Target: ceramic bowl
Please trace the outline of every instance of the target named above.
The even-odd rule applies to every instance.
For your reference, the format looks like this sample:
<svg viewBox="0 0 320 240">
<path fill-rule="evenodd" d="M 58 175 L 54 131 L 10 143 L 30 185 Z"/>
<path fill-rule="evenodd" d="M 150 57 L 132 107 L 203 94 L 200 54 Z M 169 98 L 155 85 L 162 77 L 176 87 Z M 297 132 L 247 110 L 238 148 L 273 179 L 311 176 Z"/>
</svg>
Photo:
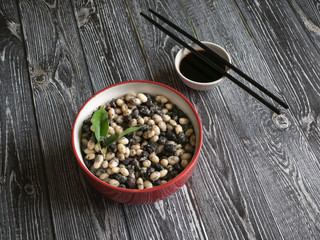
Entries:
<svg viewBox="0 0 320 240">
<path fill-rule="evenodd" d="M 193 89 L 202 91 L 211 89 L 215 87 L 219 84 L 222 83 L 225 78 L 224 76 L 217 80 L 209 82 L 199 82 L 189 79 L 182 74 L 180 70 L 180 64 L 184 57 L 191 53 L 187 48 L 182 48 L 177 54 L 175 58 L 175 68 L 180 78 L 184 84 Z M 218 45 L 213 43 L 209 42 L 202 41 L 202 43 L 211 49 L 226 60 L 231 63 L 231 58 L 229 54 L 225 49 Z M 194 48 L 196 51 L 201 50 L 203 49 L 196 44 L 191 42 L 190 46 Z M 229 72 L 229 68 L 227 66 L 226 71 Z"/>
<path fill-rule="evenodd" d="M 166 198 L 178 190 L 190 177 L 197 163 L 202 142 L 202 128 L 200 119 L 195 109 L 192 105 L 181 93 L 170 87 L 159 83 L 147 81 L 130 81 L 116 84 L 102 90 L 90 98 L 79 111 L 74 122 L 72 134 L 72 141 L 74 153 L 78 163 L 89 183 L 100 192 L 109 198 L 118 202 L 128 204 L 142 204 L 151 203 Z M 196 137 L 196 143 L 194 155 L 188 166 L 175 178 L 162 185 L 147 189 L 140 190 L 138 189 L 125 189 L 112 186 L 102 181 L 90 172 L 85 164 L 82 156 L 80 147 L 81 129 L 83 121 L 89 118 L 95 110 L 96 110 L 102 105 L 110 101 L 114 98 L 120 97 L 129 93 L 136 93 L 138 92 L 148 93 L 152 95 L 164 95 L 172 102 L 178 106 L 185 114 L 187 114 L 193 125 Z"/>
</svg>

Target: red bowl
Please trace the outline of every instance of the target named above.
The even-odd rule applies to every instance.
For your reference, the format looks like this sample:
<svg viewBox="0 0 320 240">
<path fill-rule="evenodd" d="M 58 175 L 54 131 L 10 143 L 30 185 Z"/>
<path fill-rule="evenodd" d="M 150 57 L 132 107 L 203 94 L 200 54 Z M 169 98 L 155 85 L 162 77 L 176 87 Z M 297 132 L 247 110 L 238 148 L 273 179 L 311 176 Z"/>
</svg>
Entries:
<svg viewBox="0 0 320 240">
<path fill-rule="evenodd" d="M 132 204 L 145 204 L 154 202 L 165 198 L 171 195 L 184 185 L 191 175 L 197 163 L 202 143 L 202 128 L 200 118 L 192 104 L 180 93 L 171 87 L 159 83 L 148 81 L 129 81 L 113 85 L 102 90 L 89 99 L 80 110 L 74 122 L 72 134 L 72 139 L 73 149 L 77 160 L 84 174 L 88 181 L 93 187 L 106 196 L 111 199 L 121 203 Z M 149 93 L 152 95 L 164 95 L 172 102 L 178 106 L 185 114 L 187 114 L 193 125 L 196 137 L 196 143 L 194 156 L 187 167 L 175 178 L 162 185 L 147 189 L 140 190 L 138 189 L 125 189 L 112 186 L 102 181 L 91 173 L 84 163 L 80 148 L 81 128 L 83 121 L 90 117 L 93 112 L 100 106 L 110 101 L 114 98 L 120 97 L 131 92 L 140 92 Z"/>
</svg>

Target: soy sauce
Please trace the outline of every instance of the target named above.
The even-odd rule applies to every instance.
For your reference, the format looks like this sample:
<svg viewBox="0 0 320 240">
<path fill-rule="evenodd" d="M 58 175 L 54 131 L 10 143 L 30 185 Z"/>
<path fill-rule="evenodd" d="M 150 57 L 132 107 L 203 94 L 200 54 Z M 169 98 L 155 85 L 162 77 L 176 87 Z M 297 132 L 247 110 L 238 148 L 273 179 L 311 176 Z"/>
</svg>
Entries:
<svg viewBox="0 0 320 240">
<path fill-rule="evenodd" d="M 182 60 L 180 64 L 180 71 L 182 75 L 191 80 L 197 82 L 201 82 L 203 83 L 215 81 L 221 78 L 223 75 L 215 70 L 209 65 L 200 59 L 192 53 L 187 54 Z M 202 50 L 197 51 L 201 53 L 212 61 L 222 69 L 225 70 L 226 66 L 222 63 L 215 57 L 206 51 Z"/>
</svg>

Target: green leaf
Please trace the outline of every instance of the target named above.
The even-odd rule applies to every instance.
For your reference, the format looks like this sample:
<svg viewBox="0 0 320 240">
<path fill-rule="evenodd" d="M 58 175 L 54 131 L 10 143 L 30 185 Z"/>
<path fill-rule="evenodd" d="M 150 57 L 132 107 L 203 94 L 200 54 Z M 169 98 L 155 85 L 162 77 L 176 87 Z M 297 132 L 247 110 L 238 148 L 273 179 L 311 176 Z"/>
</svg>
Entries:
<svg viewBox="0 0 320 240">
<path fill-rule="evenodd" d="M 93 127 L 95 132 L 95 136 L 99 144 L 101 143 L 99 142 L 106 138 L 107 135 L 109 130 L 108 114 L 106 110 L 104 109 L 105 105 L 102 106 L 102 107 L 93 114 L 92 121 Z"/>
<path fill-rule="evenodd" d="M 113 135 L 107 138 L 105 142 L 106 148 L 107 149 L 111 144 L 115 142 L 119 139 L 125 135 L 139 130 L 141 128 L 146 126 L 144 125 L 137 127 L 132 127 L 127 129 L 120 134 L 118 135 Z"/>
</svg>

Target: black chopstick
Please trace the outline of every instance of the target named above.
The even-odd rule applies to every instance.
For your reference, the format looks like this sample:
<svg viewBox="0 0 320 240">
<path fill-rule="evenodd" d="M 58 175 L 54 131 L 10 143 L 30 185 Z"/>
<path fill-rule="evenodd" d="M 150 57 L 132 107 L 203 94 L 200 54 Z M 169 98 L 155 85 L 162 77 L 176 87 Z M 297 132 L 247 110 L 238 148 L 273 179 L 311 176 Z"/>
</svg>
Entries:
<svg viewBox="0 0 320 240">
<path fill-rule="evenodd" d="M 241 88 L 246 91 L 266 106 L 270 108 L 273 111 L 278 114 L 280 114 L 280 110 L 264 99 L 254 92 L 249 88 L 240 82 L 238 80 L 222 69 L 208 58 L 197 51 L 186 43 L 184 42 L 172 33 L 166 29 L 149 17 L 143 13 L 141 11 L 140 15 L 141 15 L 154 25 L 186 48 L 207 64 L 213 68 L 220 73 L 227 77 Z"/>
<path fill-rule="evenodd" d="M 201 42 L 189 34 L 178 26 L 159 14 L 153 10 L 149 9 L 150 12 L 177 31 L 179 32 L 191 40 L 195 43 L 218 59 L 225 65 L 229 67 L 229 68 L 233 70 L 245 79 L 250 83 L 256 87 L 261 91 L 267 95 L 286 109 L 290 108 L 289 107 L 288 105 L 279 98 L 272 93 L 254 80 L 235 66 L 223 58 Z"/>
</svg>

